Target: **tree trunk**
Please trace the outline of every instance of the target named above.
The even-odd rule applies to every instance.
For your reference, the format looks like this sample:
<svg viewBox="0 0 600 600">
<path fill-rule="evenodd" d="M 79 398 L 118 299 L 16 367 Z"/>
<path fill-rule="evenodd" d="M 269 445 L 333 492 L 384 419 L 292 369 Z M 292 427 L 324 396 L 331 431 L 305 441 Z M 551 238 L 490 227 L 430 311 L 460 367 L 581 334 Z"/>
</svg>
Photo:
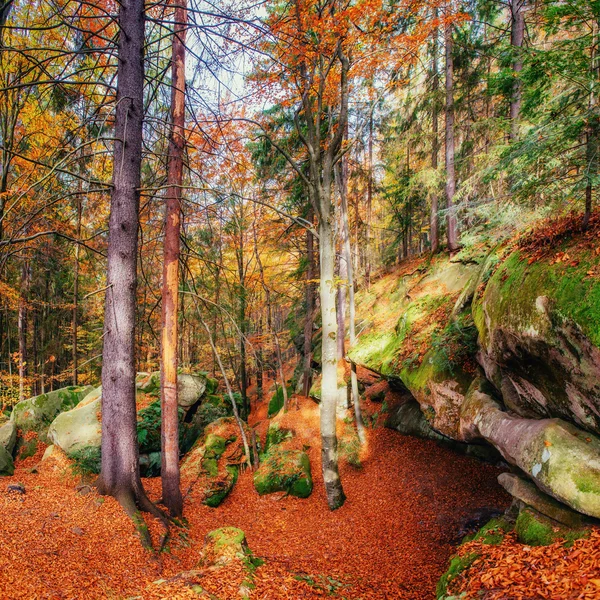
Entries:
<svg viewBox="0 0 600 600">
<path fill-rule="evenodd" d="M 136 426 L 135 349 L 135 328 L 137 273 L 136 269 L 139 220 L 139 193 L 141 173 L 144 69 L 143 57 L 144 39 L 144 0 L 122 0 L 119 5 L 119 38 L 114 153 L 107 269 L 107 288 L 105 302 L 104 341 L 102 375 L 102 462 L 98 485 L 100 493 L 115 496 L 135 522 L 141 518 L 136 509 L 152 510 L 153 506 L 146 496 L 141 484 L 139 469 L 139 454 Z M 146 544 L 152 543 L 147 534 L 142 541 Z"/>
<path fill-rule="evenodd" d="M 524 14 L 525 0 L 510 0 L 511 22 L 511 45 L 513 48 L 514 57 L 512 66 L 514 79 L 513 80 L 510 105 L 510 140 L 513 141 L 517 138 L 518 132 L 522 90 L 522 83 L 520 77 L 523 65 L 521 50 L 523 44 L 525 27 Z"/>
<path fill-rule="evenodd" d="M 18 367 L 19 377 L 19 401 L 24 400 L 25 396 L 26 371 L 27 363 L 27 321 L 28 317 L 27 302 L 27 296 L 29 288 L 29 266 L 27 262 L 24 262 L 22 267 L 21 276 L 21 291 L 19 299 L 18 318 L 19 357 Z"/>
<path fill-rule="evenodd" d="M 448 250 L 452 253 L 458 249 L 456 208 L 453 201 L 456 189 L 455 168 L 455 152 L 454 129 L 455 114 L 453 92 L 453 82 L 454 78 L 453 67 L 453 43 L 452 36 L 453 28 L 452 24 L 446 24 L 445 29 L 446 81 L 445 83 L 446 91 L 445 114 L 446 119 L 445 128 L 446 134 L 445 138 L 446 194 L 447 230 Z"/>
<path fill-rule="evenodd" d="M 79 284 L 79 266 L 80 244 L 76 243 L 74 251 L 75 252 L 74 271 L 73 299 L 72 320 L 72 385 L 78 386 L 78 336 Z M 82 210 L 82 200 L 80 194 L 77 197 L 77 215 L 76 230 L 77 240 L 79 241 L 81 234 Z"/>
<path fill-rule="evenodd" d="M 591 218 L 593 207 L 593 182 L 598 173 L 598 168 L 599 160 L 598 153 L 600 150 L 599 138 L 600 130 L 600 115 L 598 114 L 597 95 L 597 88 L 600 77 L 600 68 L 598 64 L 598 52 L 599 32 L 600 30 L 598 22 L 594 21 L 592 25 L 592 42 L 590 52 L 590 78 L 589 111 L 588 124 L 586 130 L 586 146 L 587 180 L 585 192 L 585 200 L 583 228 L 587 229 Z"/>
<path fill-rule="evenodd" d="M 180 232 L 181 228 L 181 197 L 183 181 L 183 158 L 185 146 L 185 40 L 187 21 L 186 1 L 182 0 L 175 8 L 174 19 L 175 23 L 172 45 L 172 64 L 171 127 L 167 166 L 167 185 L 162 296 L 161 420 L 161 467 L 162 501 L 174 518 L 183 513 L 183 502 L 180 486 L 179 458 L 177 369 L 178 363 L 178 323 Z"/>
<path fill-rule="evenodd" d="M 343 245 L 343 256 L 347 265 L 348 306 L 349 322 L 349 342 L 351 347 L 356 343 L 355 314 L 354 268 L 352 257 L 348 209 L 347 192 L 347 172 L 343 165 L 338 169 L 339 181 Z M 356 365 L 351 362 L 351 395 L 354 408 L 357 433 L 360 443 L 364 444 L 366 440 L 364 426 L 361 414 Z"/>
<path fill-rule="evenodd" d="M 336 312 L 336 288 L 334 275 L 335 261 L 335 245 L 330 212 L 322 210 L 319 221 L 320 263 L 320 295 L 322 322 L 322 370 L 320 423 L 322 447 L 322 468 L 328 504 L 332 510 L 340 507 L 346 501 L 339 475 L 336 428 L 337 378 L 337 354 L 336 333 L 337 329 Z"/>
<path fill-rule="evenodd" d="M 434 32 L 432 52 L 432 137 L 431 166 L 434 171 L 437 171 L 438 165 L 439 143 L 438 135 L 439 127 L 438 101 L 439 83 L 438 58 L 438 31 L 436 27 Z M 434 189 L 431 199 L 430 234 L 431 251 L 436 254 L 439 249 L 439 203 L 438 190 Z M 434 10 L 434 19 L 438 18 L 438 11 L 436 7 Z"/>
<path fill-rule="evenodd" d="M 305 293 L 305 307 L 306 313 L 304 327 L 303 360 L 303 396 L 308 397 L 312 384 L 312 342 L 314 322 L 315 298 L 315 288 L 314 281 L 315 277 L 314 250 L 314 236 L 307 228 L 306 233 L 306 251 L 307 263 Z M 308 220 L 313 223 L 313 213 L 311 209 Z"/>
</svg>

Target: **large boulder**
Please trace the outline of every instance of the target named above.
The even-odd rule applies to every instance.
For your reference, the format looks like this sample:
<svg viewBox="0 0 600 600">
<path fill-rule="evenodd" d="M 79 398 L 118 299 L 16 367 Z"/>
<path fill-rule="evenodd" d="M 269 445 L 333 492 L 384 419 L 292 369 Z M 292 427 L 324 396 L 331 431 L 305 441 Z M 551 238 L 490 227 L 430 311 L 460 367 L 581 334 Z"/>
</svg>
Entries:
<svg viewBox="0 0 600 600">
<path fill-rule="evenodd" d="M 229 494 L 236 483 L 239 471 L 239 466 L 244 460 L 243 448 L 238 424 L 234 417 L 225 417 L 211 423 L 205 428 L 204 435 L 184 458 L 181 464 L 181 476 L 183 480 L 191 481 L 194 489 L 200 493 L 202 503 L 211 507 L 217 507 Z"/>
<path fill-rule="evenodd" d="M 284 449 L 279 444 L 272 446 L 267 454 L 263 456 L 261 464 L 254 475 L 254 487 L 260 495 L 282 492 L 305 499 L 312 493 L 313 485 L 309 458 L 306 453 L 298 450 Z"/>
<path fill-rule="evenodd" d="M 216 391 L 218 384 L 215 380 L 208 377 L 205 373 L 185 374 L 180 373 L 177 377 L 178 387 L 178 405 L 186 412 L 201 400 L 206 393 L 213 393 Z M 153 395 L 158 397 L 160 394 L 160 371 L 150 373 L 138 373 L 136 379 L 136 388 L 143 393 Z"/>
<path fill-rule="evenodd" d="M 5 446 L 0 446 L 0 476 L 9 476 L 13 475 L 14 471 L 14 464 L 12 456 L 4 447 Z"/>
<path fill-rule="evenodd" d="M 508 462 L 518 467 L 530 477 L 542 491 L 580 512 L 600 519 L 600 438 L 559 419 L 525 419 L 503 411 L 501 406 L 489 395 L 479 389 L 472 389 L 468 396 L 468 401 L 462 409 L 461 429 L 469 439 L 483 438 L 497 448 Z"/>
<path fill-rule="evenodd" d="M 14 420 L 8 420 L 0 426 L 0 446 L 4 447 L 11 455 L 16 444 L 17 435 L 17 426 Z"/>
<path fill-rule="evenodd" d="M 73 409 L 93 388 L 89 386 L 69 386 L 21 401 L 15 405 L 11 414 L 11 420 L 16 424 L 17 428 L 23 431 L 36 431 L 43 434 L 58 414 Z"/>
<path fill-rule="evenodd" d="M 473 305 L 474 319 L 479 332 L 480 347 L 479 358 L 487 377 L 502 394 L 504 404 L 516 414 L 528 418 L 560 417 L 592 432 L 600 433 L 600 288 L 600 277 L 591 275 L 600 263 L 598 255 L 592 250 L 582 246 L 577 238 L 564 242 L 554 247 L 554 251 L 544 256 L 532 258 L 526 249 L 517 249 L 504 258 L 498 256 L 490 271 L 489 280 L 476 296 Z"/>
<path fill-rule="evenodd" d="M 479 258 L 466 263 L 452 261 L 439 256 L 428 265 L 398 280 L 394 289 L 386 289 L 386 304 L 374 302 L 369 308 L 375 329 L 360 336 L 358 343 L 348 351 L 349 360 L 391 380 L 398 380 L 412 393 L 432 428 L 447 437 L 461 441 L 459 429 L 461 405 L 478 369 L 475 359 L 477 347 L 477 331 L 470 315 L 470 305 L 482 267 Z M 396 323 L 390 326 L 393 317 Z"/>
<path fill-rule="evenodd" d="M 87 448 L 99 448 L 101 443 L 101 389 L 93 390 L 74 408 L 57 416 L 48 429 L 48 437 L 51 442 L 60 448 L 69 456 L 73 456 Z"/>
</svg>

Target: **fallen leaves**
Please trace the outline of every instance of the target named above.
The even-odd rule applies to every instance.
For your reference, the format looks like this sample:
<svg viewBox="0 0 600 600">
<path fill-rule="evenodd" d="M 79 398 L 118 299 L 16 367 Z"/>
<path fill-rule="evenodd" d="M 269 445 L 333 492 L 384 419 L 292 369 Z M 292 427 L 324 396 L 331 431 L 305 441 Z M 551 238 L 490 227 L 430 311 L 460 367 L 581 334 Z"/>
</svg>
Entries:
<svg viewBox="0 0 600 600">
<path fill-rule="evenodd" d="M 387 429 L 368 429 L 368 445 L 362 457 L 362 470 L 341 463 L 341 476 L 348 499 L 342 508 L 331 513 L 326 506 L 320 470 L 319 409 L 311 400 L 298 398 L 298 406 L 280 417 L 282 427 L 292 427 L 296 433 L 293 444 L 306 449 L 311 459 L 315 488 L 309 499 L 261 497 L 255 492 L 250 471 L 243 472 L 229 497 L 215 510 L 188 496 L 183 510 L 190 528 L 173 528 L 168 551 L 154 559 L 142 549 L 131 522 L 114 499 L 91 492 L 81 496 L 75 489 L 77 481 L 43 472 L 37 475 L 18 465 L 14 477 L 0 479 L 0 510 L 3 516 L 0 526 L 0 598 L 81 599 L 140 597 L 146 600 L 197 598 L 200 587 L 222 600 L 235 599 L 246 574 L 234 570 L 202 572 L 194 583 L 176 578 L 180 573 L 196 569 L 206 533 L 216 528 L 231 525 L 244 529 L 252 552 L 267 561 L 255 570 L 251 598 L 270 600 L 326 597 L 333 585 L 344 598 L 419 600 L 433 597 L 435 585 L 454 549 L 455 534 L 474 507 L 489 506 L 505 507 L 508 498 L 496 483 L 497 469 L 442 448 L 431 442 L 405 437 Z M 160 497 L 160 479 L 143 481 L 154 501 Z M 27 490 L 25 494 L 8 494 L 6 485 L 21 481 Z M 149 528 L 155 540 L 163 532 L 159 523 L 149 520 Z M 159 585 L 151 583 L 160 579 L 170 582 Z"/>
<path fill-rule="evenodd" d="M 469 600 L 484 598 L 488 600 L 531 600 L 535 599 L 554 600 L 578 599 L 583 600 L 597 600 L 600 596 L 600 530 L 594 529 L 589 539 L 581 539 L 574 542 L 572 548 L 565 548 L 561 541 L 549 546 L 532 547 L 519 544 L 514 533 L 509 534 L 499 546 L 487 545 L 480 542 L 471 542 L 461 547 L 460 555 L 475 552 L 481 557 L 472 563 L 471 567 L 451 582 L 448 592 Z"/>
</svg>

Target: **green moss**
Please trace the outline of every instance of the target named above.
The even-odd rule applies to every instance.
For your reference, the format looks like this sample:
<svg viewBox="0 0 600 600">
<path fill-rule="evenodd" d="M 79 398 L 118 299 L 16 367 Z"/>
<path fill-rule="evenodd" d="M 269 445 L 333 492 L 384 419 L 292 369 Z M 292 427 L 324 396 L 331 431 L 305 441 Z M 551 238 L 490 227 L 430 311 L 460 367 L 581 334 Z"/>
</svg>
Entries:
<svg viewBox="0 0 600 600">
<path fill-rule="evenodd" d="M 283 408 L 284 402 L 283 390 L 280 385 L 276 385 L 276 391 L 272 396 L 269 402 L 268 409 L 268 417 L 270 418 L 277 414 Z M 286 386 L 288 398 L 290 398 L 293 390 L 290 386 Z"/>
<path fill-rule="evenodd" d="M 513 530 L 514 526 L 509 520 L 504 517 L 500 517 L 492 519 L 478 531 L 474 535 L 467 536 L 463 539 L 463 543 L 470 541 L 480 541 L 485 544 L 494 545 L 499 545 L 504 539 L 507 533 Z"/>
<path fill-rule="evenodd" d="M 233 527 L 225 527 L 209 532 L 206 537 L 214 544 L 215 550 L 226 546 L 242 544 L 245 540 L 245 534 L 241 529 Z"/>
<path fill-rule="evenodd" d="M 203 502 L 207 506 L 215 508 L 219 506 L 231 491 L 237 481 L 239 470 L 237 466 L 233 465 L 227 465 L 226 468 L 227 477 L 218 477 L 218 470 L 216 460 L 215 462 L 215 467 L 214 478 L 205 491 Z"/>
<path fill-rule="evenodd" d="M 270 447 L 279 444 L 288 439 L 292 439 L 293 435 L 289 429 L 281 428 L 279 423 L 271 423 L 267 431 L 264 452 L 268 452 Z"/>
<path fill-rule="evenodd" d="M 5 446 L 0 446 L 0 476 L 12 476 L 14 473 L 14 464 L 13 459 L 11 455 L 4 447 Z"/>
<path fill-rule="evenodd" d="M 269 452 L 263 457 L 263 461 L 254 475 L 254 482 L 255 488 L 260 495 L 278 492 L 284 492 L 302 498 L 308 497 L 312 491 L 313 485 L 309 459 L 306 453 L 295 450 L 282 450 L 277 446 L 273 446 Z"/>
<path fill-rule="evenodd" d="M 15 405 L 11 417 L 22 431 L 35 431 L 39 433 L 45 433 L 56 416 L 60 413 L 74 408 L 93 388 L 89 386 L 69 386 L 24 400 Z"/>
<path fill-rule="evenodd" d="M 533 509 L 528 507 L 521 510 L 516 522 L 515 527 L 519 541 L 524 544 L 531 546 L 544 546 L 552 544 L 559 540 L 564 540 L 566 546 L 570 546 L 577 539 L 588 536 L 590 532 L 589 529 L 571 529 L 560 524 L 542 515 Z"/>
<path fill-rule="evenodd" d="M 598 264 L 598 259 L 590 252 L 582 254 L 578 252 L 577 261 L 551 265 L 552 258 L 544 258 L 531 263 L 519 251 L 515 251 L 498 267 L 489 282 L 483 297 L 491 324 L 517 326 L 522 330 L 544 326 L 544 316 L 536 309 L 536 297 L 547 296 L 554 303 L 555 316 L 571 319 L 577 323 L 594 345 L 600 346 L 600 329 L 596 326 L 600 318 L 600 280 L 596 277 L 590 277 L 586 274 Z M 477 303 L 475 318 L 480 333 L 485 330 L 481 304 Z M 569 252 L 571 248 L 568 241 L 555 251 Z"/>
<path fill-rule="evenodd" d="M 205 448 L 205 457 L 217 458 L 221 456 L 225 450 L 227 440 L 220 436 L 213 433 L 209 433 L 206 437 L 204 444 Z"/>
<path fill-rule="evenodd" d="M 455 578 L 468 569 L 479 556 L 477 553 L 469 553 L 463 556 L 456 556 L 452 557 L 447 571 L 442 576 L 438 582 L 436 589 L 436 596 L 437 600 L 441 600 L 447 597 L 448 590 L 448 586 Z"/>
</svg>

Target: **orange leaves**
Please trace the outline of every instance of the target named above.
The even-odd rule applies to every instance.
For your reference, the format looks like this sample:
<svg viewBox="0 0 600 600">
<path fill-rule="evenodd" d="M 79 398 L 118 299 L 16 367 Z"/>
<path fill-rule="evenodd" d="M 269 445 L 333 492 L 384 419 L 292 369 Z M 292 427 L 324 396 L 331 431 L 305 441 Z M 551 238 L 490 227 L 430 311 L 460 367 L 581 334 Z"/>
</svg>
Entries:
<svg viewBox="0 0 600 600">
<path fill-rule="evenodd" d="M 571 548 L 565 548 L 561 542 L 547 546 L 535 547 L 525 546 L 517 542 L 514 533 L 509 534 L 501 544 L 497 546 L 473 542 L 461 547 L 460 554 L 475 552 L 479 554 L 481 558 L 475 561 L 467 571 L 452 582 L 448 591 L 467 600 L 474 600 L 483 596 L 489 600 L 546 598 L 551 599 L 576 598 L 587 600 L 599 598 L 600 589 L 600 530 L 594 530 L 589 539 L 576 540 Z"/>
</svg>

